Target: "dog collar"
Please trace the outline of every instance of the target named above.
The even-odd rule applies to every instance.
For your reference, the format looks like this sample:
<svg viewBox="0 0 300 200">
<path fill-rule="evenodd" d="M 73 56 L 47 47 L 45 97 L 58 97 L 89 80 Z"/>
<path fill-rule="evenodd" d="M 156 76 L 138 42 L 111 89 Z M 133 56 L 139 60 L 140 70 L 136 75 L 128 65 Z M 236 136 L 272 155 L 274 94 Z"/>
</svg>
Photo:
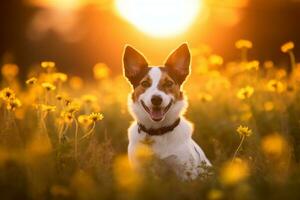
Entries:
<svg viewBox="0 0 300 200">
<path fill-rule="evenodd" d="M 143 125 L 139 123 L 138 124 L 138 133 L 142 133 L 140 132 L 142 131 L 152 136 L 156 136 L 163 135 L 174 130 L 179 124 L 180 122 L 180 118 L 178 118 L 173 124 L 169 126 L 165 126 L 155 129 L 152 128 L 148 129 Z"/>
</svg>

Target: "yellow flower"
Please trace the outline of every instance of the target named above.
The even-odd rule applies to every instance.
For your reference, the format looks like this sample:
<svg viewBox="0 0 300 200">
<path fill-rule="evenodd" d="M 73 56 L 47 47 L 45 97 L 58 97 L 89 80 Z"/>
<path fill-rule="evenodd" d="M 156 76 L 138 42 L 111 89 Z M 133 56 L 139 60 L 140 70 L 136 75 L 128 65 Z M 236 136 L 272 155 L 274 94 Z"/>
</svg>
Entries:
<svg viewBox="0 0 300 200">
<path fill-rule="evenodd" d="M 73 114 L 74 113 L 80 110 L 80 106 L 79 102 L 73 101 L 70 103 L 69 102 L 67 109 L 66 107 L 67 112 L 69 112 Z"/>
<path fill-rule="evenodd" d="M 238 134 L 242 137 L 248 137 L 252 135 L 252 131 L 249 127 L 243 126 L 240 125 L 237 129 L 238 130 L 236 130 Z"/>
<path fill-rule="evenodd" d="M 1 70 L 2 75 L 7 78 L 12 78 L 16 76 L 18 74 L 19 70 L 18 66 L 14 64 L 7 64 L 3 65 L 3 66 Z"/>
<path fill-rule="evenodd" d="M 273 61 L 272 61 L 268 60 L 270 61 L 266 61 L 264 62 L 264 66 L 266 69 L 270 69 L 274 67 L 274 65 Z"/>
<path fill-rule="evenodd" d="M 0 97 L 5 101 L 7 101 L 11 99 L 11 98 L 15 98 L 15 93 L 12 89 L 8 88 L 4 88 L 4 89 L 0 91 Z"/>
<path fill-rule="evenodd" d="M 209 67 L 207 63 L 205 62 L 207 61 L 201 61 L 196 65 L 195 66 L 195 73 L 200 75 L 204 75 L 208 73 L 209 69 L 208 67 Z"/>
<path fill-rule="evenodd" d="M 31 85 L 36 84 L 37 80 L 37 78 L 33 77 L 31 78 L 27 80 L 26 79 L 26 84 L 29 85 Z"/>
<path fill-rule="evenodd" d="M 55 62 L 49 61 L 45 61 L 41 62 L 41 67 L 46 69 L 50 69 L 55 67 Z"/>
<path fill-rule="evenodd" d="M 153 153 L 154 153 L 150 146 L 155 143 L 154 139 L 146 136 L 146 138 L 137 145 L 135 155 L 136 157 L 140 162 L 143 165 L 147 164 L 153 157 Z"/>
<path fill-rule="evenodd" d="M 245 122 L 249 121 L 252 117 L 252 113 L 250 112 L 246 112 L 242 114 L 240 118 L 242 120 L 240 121 L 245 121 Z"/>
<path fill-rule="evenodd" d="M 70 87 L 75 90 L 78 90 L 82 88 L 83 86 L 83 82 L 81 78 L 77 76 L 74 76 L 70 78 L 69 83 Z"/>
<path fill-rule="evenodd" d="M 57 94 L 55 98 L 59 101 L 61 101 L 65 103 L 65 105 L 69 105 L 72 101 L 72 99 L 70 99 L 66 93 L 61 93 L 63 94 Z"/>
<path fill-rule="evenodd" d="M 254 88 L 250 86 L 245 86 L 247 87 L 242 88 L 237 92 L 237 96 L 238 98 L 243 100 L 248 98 L 252 96 L 254 92 Z"/>
<path fill-rule="evenodd" d="M 207 196 L 208 199 L 211 200 L 217 200 L 222 199 L 223 196 L 223 192 L 221 190 L 215 189 L 211 189 L 213 190 L 210 190 Z"/>
<path fill-rule="evenodd" d="M 293 50 L 294 46 L 294 43 L 291 41 L 290 41 L 286 43 L 281 46 L 281 51 L 284 53 L 286 53 L 292 50 Z"/>
<path fill-rule="evenodd" d="M 250 174 L 250 170 L 247 162 L 242 160 L 238 158 L 237 158 L 230 162 L 225 163 L 221 170 L 220 178 L 222 183 L 225 185 L 233 185 L 238 183 L 246 179 Z"/>
<path fill-rule="evenodd" d="M 7 108 L 6 106 L 7 110 L 15 110 L 15 109 L 20 107 L 22 105 L 20 100 L 17 98 L 10 98 L 8 102 L 7 100 Z"/>
<path fill-rule="evenodd" d="M 89 126 L 92 122 L 92 121 L 89 116 L 90 115 L 80 115 L 78 118 L 78 122 L 84 126 Z"/>
<path fill-rule="evenodd" d="M 281 79 L 287 76 L 287 74 L 286 70 L 282 69 L 278 69 L 276 72 L 276 77 L 279 79 Z"/>
<path fill-rule="evenodd" d="M 66 106 L 69 106 L 73 101 L 74 100 L 69 97 L 65 96 L 63 97 L 62 97 L 64 102 Z"/>
<path fill-rule="evenodd" d="M 267 85 L 267 89 L 272 92 L 282 93 L 284 90 L 285 89 L 283 83 L 280 81 L 274 80 L 270 80 Z"/>
<path fill-rule="evenodd" d="M 71 193 L 68 188 L 61 185 L 53 185 L 52 187 L 51 185 L 50 191 L 51 195 L 53 195 L 55 197 L 68 197 L 72 194 Z"/>
<path fill-rule="evenodd" d="M 50 153 L 52 149 L 52 146 L 48 137 L 31 137 L 33 138 L 29 141 L 24 150 L 26 158 L 31 159 L 36 157 L 34 156 L 41 156 L 48 155 L 48 153 Z"/>
<path fill-rule="evenodd" d="M 80 190 L 80 192 L 84 194 L 83 196 L 82 194 L 83 199 L 87 199 L 91 196 L 89 195 L 92 194 L 94 193 L 92 192 L 97 190 L 95 179 L 89 174 L 85 172 L 85 170 L 78 169 L 74 174 L 71 179 L 70 182 L 72 186 L 70 187 Z M 67 199 L 65 198 L 60 196 L 59 198 L 62 198 Z M 67 198 L 69 198 L 73 195 L 72 194 L 71 192 L 71 196 Z M 88 195 L 86 195 L 87 193 Z"/>
<path fill-rule="evenodd" d="M 208 45 L 204 44 L 199 45 L 197 48 L 191 48 L 192 57 L 193 56 L 206 55 L 211 53 L 212 52 L 212 48 Z"/>
<path fill-rule="evenodd" d="M 48 91 L 52 91 L 56 89 L 56 86 L 48 82 L 45 82 L 41 84 L 43 88 L 47 90 Z"/>
<path fill-rule="evenodd" d="M 222 65 L 223 63 L 223 58 L 221 56 L 214 54 L 209 57 L 209 61 L 211 65 Z"/>
<path fill-rule="evenodd" d="M 266 155 L 274 156 L 278 156 L 282 155 L 283 152 L 286 147 L 286 141 L 283 139 L 284 138 L 277 133 L 272 134 L 268 135 L 263 138 L 261 143 L 261 147 L 263 151 Z"/>
<path fill-rule="evenodd" d="M 72 123 L 73 121 L 73 113 L 68 112 L 66 111 L 62 111 L 61 114 L 61 116 L 64 122 L 67 123 Z"/>
<path fill-rule="evenodd" d="M 97 101 L 97 97 L 93 95 L 83 95 L 82 97 L 82 101 L 89 104 L 90 103 L 96 102 Z"/>
<path fill-rule="evenodd" d="M 102 120 L 104 118 L 103 114 L 99 113 L 91 113 L 89 116 L 90 119 L 94 122 Z"/>
<path fill-rule="evenodd" d="M 264 110 L 268 112 L 273 110 L 274 108 L 274 103 L 270 101 L 268 101 L 264 103 Z"/>
<path fill-rule="evenodd" d="M 93 71 L 95 79 L 101 80 L 102 79 L 107 78 L 110 74 L 110 70 L 108 66 L 106 64 L 102 63 L 99 63 L 95 65 L 93 69 Z"/>
<path fill-rule="evenodd" d="M 235 43 L 235 45 L 237 49 L 242 49 L 244 48 L 249 49 L 253 47 L 251 46 L 253 46 L 251 41 L 243 39 L 239 40 Z"/>
<path fill-rule="evenodd" d="M 212 101 L 213 98 L 210 94 L 206 93 L 200 93 L 199 92 L 198 97 L 202 102 L 208 102 Z"/>
<path fill-rule="evenodd" d="M 26 112 L 25 114 L 26 110 L 25 112 L 26 109 L 24 107 L 19 109 L 18 108 L 15 112 L 15 115 L 16 119 L 20 120 L 24 120 L 25 116 Z M 21 104 L 20 106 L 22 106 Z"/>
<path fill-rule="evenodd" d="M 118 187 L 124 190 L 131 191 L 136 191 L 142 183 L 143 179 L 143 176 L 135 170 L 134 169 L 128 159 L 127 155 L 119 155 L 121 156 L 117 156 L 114 162 L 113 167 L 114 176 Z"/>
<path fill-rule="evenodd" d="M 256 70 L 256 72 L 259 68 L 259 63 L 260 65 L 259 61 L 255 60 L 254 60 L 252 61 L 251 61 L 247 63 L 246 62 L 245 68 L 248 70 Z"/>
<path fill-rule="evenodd" d="M 59 94 L 57 96 L 56 94 L 56 99 L 59 101 L 63 100 L 63 96 Z"/>
<path fill-rule="evenodd" d="M 52 75 L 55 82 L 66 82 L 68 77 L 67 76 L 66 74 L 62 73 L 56 73 L 52 74 Z"/>
</svg>

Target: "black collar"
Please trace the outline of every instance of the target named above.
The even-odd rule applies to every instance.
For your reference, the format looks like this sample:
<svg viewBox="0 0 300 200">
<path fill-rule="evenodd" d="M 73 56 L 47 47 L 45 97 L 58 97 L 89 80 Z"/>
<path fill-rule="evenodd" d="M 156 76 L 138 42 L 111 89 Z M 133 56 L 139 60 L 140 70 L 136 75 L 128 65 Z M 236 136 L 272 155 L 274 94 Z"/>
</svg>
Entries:
<svg viewBox="0 0 300 200">
<path fill-rule="evenodd" d="M 140 133 L 142 131 L 152 136 L 156 136 L 163 135 L 166 133 L 173 131 L 179 124 L 180 122 L 180 118 L 178 118 L 173 124 L 169 126 L 165 126 L 155 129 L 152 128 L 148 129 L 143 125 L 139 123 L 138 124 L 138 132 Z"/>
</svg>

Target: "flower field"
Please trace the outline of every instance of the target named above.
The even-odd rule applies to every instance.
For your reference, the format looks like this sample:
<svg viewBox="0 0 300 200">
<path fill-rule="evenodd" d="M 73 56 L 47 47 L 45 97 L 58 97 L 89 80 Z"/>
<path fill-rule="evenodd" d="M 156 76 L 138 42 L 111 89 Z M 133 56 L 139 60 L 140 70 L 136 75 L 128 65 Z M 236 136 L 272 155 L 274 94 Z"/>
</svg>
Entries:
<svg viewBox="0 0 300 200">
<path fill-rule="evenodd" d="M 250 58 L 248 53 L 256 45 L 247 40 L 238 40 L 235 44 L 238 54 L 235 61 L 225 61 L 221 56 L 214 53 L 208 45 L 202 45 L 191 49 L 193 57 L 192 72 L 183 88 L 189 101 L 189 106 L 185 115 L 194 125 L 194 138 L 203 149 L 213 166 L 208 172 L 194 181 L 182 182 L 166 170 L 158 174 L 146 166 L 157 163 L 147 149 L 141 149 L 140 155 L 145 161 L 145 171 L 139 172 L 132 169 L 127 160 L 127 129 L 133 120 L 127 110 L 127 99 L 132 89 L 121 73 L 116 75 L 112 73 L 110 67 L 103 63 L 98 63 L 92 68 L 94 76 L 92 80 L 86 80 L 81 77 L 63 73 L 54 61 L 44 61 L 28 70 L 25 81 L 18 76 L 22 71 L 22 67 L 12 63 L 5 63 L 1 66 L 0 147 L 0 183 L 1 199 L 181 199 L 207 199 L 212 200 L 231 199 L 300 199 L 300 71 L 300 67 L 294 54 L 294 42 L 287 42 L 277 49 L 288 62 L 283 65 L 274 63 L 270 60 L 263 61 Z"/>
</svg>

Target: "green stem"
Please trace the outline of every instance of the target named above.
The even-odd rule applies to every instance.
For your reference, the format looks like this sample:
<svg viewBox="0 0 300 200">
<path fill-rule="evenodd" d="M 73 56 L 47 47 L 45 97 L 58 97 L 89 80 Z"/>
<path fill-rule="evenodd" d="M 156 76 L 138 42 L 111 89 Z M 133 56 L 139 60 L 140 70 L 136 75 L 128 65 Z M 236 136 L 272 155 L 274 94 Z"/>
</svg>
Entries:
<svg viewBox="0 0 300 200">
<path fill-rule="evenodd" d="M 57 93 L 60 93 L 61 92 L 62 84 L 60 81 L 58 84 L 58 88 Z"/>
<path fill-rule="evenodd" d="M 75 117 L 73 117 L 73 119 L 75 123 L 75 145 L 74 145 L 75 147 L 74 151 L 75 149 L 75 158 L 77 161 L 78 153 L 78 123 Z"/>
<path fill-rule="evenodd" d="M 247 48 L 243 48 L 241 51 L 241 61 L 243 62 L 247 62 L 248 58 L 247 57 Z"/>
<path fill-rule="evenodd" d="M 296 61 L 295 56 L 293 52 L 294 51 L 290 51 L 288 52 L 289 54 L 291 65 L 291 71 L 293 71 L 296 67 Z"/>
<path fill-rule="evenodd" d="M 245 137 L 246 136 L 242 136 L 242 138 L 233 156 L 232 161 L 236 158 L 236 156 L 244 141 Z"/>
<path fill-rule="evenodd" d="M 45 90 L 45 104 L 48 105 L 48 92 L 49 91 Z"/>
<path fill-rule="evenodd" d="M 61 126 L 61 129 L 60 127 L 58 135 L 59 143 L 60 144 L 61 144 L 62 132 L 63 134 L 64 126 L 64 122 Z"/>
<path fill-rule="evenodd" d="M 95 127 L 95 122 L 93 122 L 93 126 L 92 127 L 84 136 L 80 138 L 80 141 L 89 136 L 93 131 Z"/>
<path fill-rule="evenodd" d="M 41 120 L 42 126 L 45 131 L 46 134 L 48 134 L 47 128 L 46 124 L 45 119 L 47 115 L 47 112 L 44 113 L 42 112 Z"/>
</svg>

